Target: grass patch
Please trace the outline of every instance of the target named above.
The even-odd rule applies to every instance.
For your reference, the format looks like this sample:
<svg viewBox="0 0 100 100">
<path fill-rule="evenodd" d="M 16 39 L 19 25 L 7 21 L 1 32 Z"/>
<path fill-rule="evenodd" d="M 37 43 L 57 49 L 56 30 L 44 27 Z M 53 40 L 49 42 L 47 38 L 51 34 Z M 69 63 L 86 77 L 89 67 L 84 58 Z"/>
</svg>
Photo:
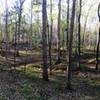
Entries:
<svg viewBox="0 0 100 100">
<path fill-rule="evenodd" d="M 32 88 L 30 84 L 28 82 L 24 82 L 21 86 L 20 92 L 24 97 L 25 98 L 27 99 L 25 100 L 32 100 L 33 98 L 32 92 Z"/>
<path fill-rule="evenodd" d="M 40 78 L 40 73 L 37 68 L 31 67 L 26 67 L 26 69 L 22 68 L 21 68 L 17 70 L 19 74 L 20 73 L 23 77 L 25 77 L 31 80 L 35 80 Z"/>
</svg>

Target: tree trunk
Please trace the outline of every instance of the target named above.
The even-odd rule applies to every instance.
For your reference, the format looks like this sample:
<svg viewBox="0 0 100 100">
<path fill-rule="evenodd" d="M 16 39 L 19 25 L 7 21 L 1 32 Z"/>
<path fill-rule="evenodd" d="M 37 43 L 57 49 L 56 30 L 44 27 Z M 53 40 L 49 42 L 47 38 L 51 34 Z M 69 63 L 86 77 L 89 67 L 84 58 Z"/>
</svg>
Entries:
<svg viewBox="0 0 100 100">
<path fill-rule="evenodd" d="M 82 39 L 82 44 L 81 42 L 83 49 L 84 51 L 85 39 L 86 30 L 88 19 L 91 9 L 91 7 L 92 9 L 94 4 L 91 4 L 86 15 L 86 17 L 84 25 L 83 34 L 84 32 Z"/>
<path fill-rule="evenodd" d="M 22 8 L 25 1 L 26 0 L 19 0 L 20 2 L 20 6 L 18 16 L 18 37 L 17 41 L 18 39 L 17 45 L 18 43 L 17 48 L 17 56 L 19 56 L 19 42 L 21 30 L 21 22 L 22 12 Z"/>
<path fill-rule="evenodd" d="M 52 40 L 52 28 L 53 24 L 52 13 L 52 0 L 50 0 L 50 19 L 51 23 L 50 28 L 50 32 L 49 45 L 49 57 L 50 69 L 50 74 L 52 74 L 52 59 L 51 55 L 52 57 L 51 52 Z"/>
<path fill-rule="evenodd" d="M 33 27 L 32 20 L 33 22 L 32 18 L 33 20 L 33 15 L 32 11 L 33 7 L 32 0 L 31 1 L 31 21 L 30 32 L 31 30 L 29 38 L 30 45 L 30 49 L 32 49 L 32 38 L 33 28 L 32 30 Z"/>
<path fill-rule="evenodd" d="M 67 27 L 66 31 L 67 33 L 66 38 L 67 42 L 66 40 L 67 49 L 67 53 L 68 51 L 69 38 L 68 39 L 69 35 L 69 1 L 71 0 L 67 0 Z M 68 62 L 68 54 L 67 55 L 67 64 Z"/>
<path fill-rule="evenodd" d="M 14 70 L 16 66 L 15 63 L 16 65 L 16 52 L 17 54 L 16 45 L 17 33 L 17 22 L 15 18 L 15 29 L 14 42 Z"/>
<path fill-rule="evenodd" d="M 59 12 L 58 13 L 58 57 L 57 62 L 60 63 L 61 63 L 61 54 L 60 50 L 61 46 L 60 41 L 60 36 L 61 26 L 60 28 L 61 22 L 61 0 L 59 0 L 58 7 Z"/>
<path fill-rule="evenodd" d="M 6 18 L 5 23 L 5 41 L 6 45 L 5 43 L 6 47 L 6 56 L 5 56 L 7 61 L 8 57 L 8 54 L 9 50 L 8 52 L 9 48 L 9 41 L 8 28 L 8 5 L 7 0 L 6 0 L 5 4 L 6 8 L 6 16 L 5 20 Z"/>
<path fill-rule="evenodd" d="M 68 38 L 69 38 L 68 51 L 68 77 L 67 88 L 70 89 L 71 89 L 71 78 L 72 70 L 71 72 L 72 67 L 71 69 L 72 65 L 72 48 L 73 36 L 74 26 L 75 12 L 75 8 L 76 0 L 73 0 L 72 9 L 71 17 L 70 28 L 69 33 L 70 33 Z"/>
<path fill-rule="evenodd" d="M 42 34 L 42 43 L 43 57 L 43 79 L 46 81 L 48 81 L 48 68 L 47 55 L 47 33 L 46 35 L 47 29 L 47 17 L 46 4 L 46 0 L 43 0 L 42 7 L 42 25 L 43 29 Z"/>
<path fill-rule="evenodd" d="M 96 70 L 100 69 L 98 68 L 99 60 L 99 51 L 100 39 L 100 4 L 99 2 L 98 8 L 98 12 L 99 24 L 99 34 L 98 38 L 99 36 L 98 40 L 96 53 Z"/>
<path fill-rule="evenodd" d="M 80 53 L 81 49 L 80 51 L 81 45 L 80 47 L 81 41 L 81 34 L 80 36 L 81 32 L 81 21 L 80 23 L 81 19 L 81 12 L 82 4 L 82 0 L 80 0 L 79 3 L 79 9 L 78 22 L 78 68 L 80 68 Z"/>
</svg>

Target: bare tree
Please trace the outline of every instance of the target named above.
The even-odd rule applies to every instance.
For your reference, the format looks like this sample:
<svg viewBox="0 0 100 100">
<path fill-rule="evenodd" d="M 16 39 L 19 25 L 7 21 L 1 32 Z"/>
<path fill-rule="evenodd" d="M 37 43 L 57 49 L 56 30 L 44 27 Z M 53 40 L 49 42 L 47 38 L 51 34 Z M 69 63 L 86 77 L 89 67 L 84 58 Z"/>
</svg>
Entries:
<svg viewBox="0 0 100 100">
<path fill-rule="evenodd" d="M 73 0 L 72 7 L 71 20 L 70 24 L 70 28 L 69 33 L 70 33 L 68 38 L 69 38 L 68 51 L 68 77 L 67 88 L 70 89 L 71 89 L 71 75 L 72 71 L 71 73 L 72 67 L 71 69 L 72 65 L 72 50 L 73 36 L 74 26 L 75 12 L 75 8 L 76 0 Z"/>
<path fill-rule="evenodd" d="M 14 48 L 14 68 L 16 67 L 15 63 L 16 65 L 16 53 L 17 49 L 16 51 L 16 45 L 17 33 L 17 21 L 15 16 L 15 28 L 14 41 L 14 45 L 15 43 Z"/>
<path fill-rule="evenodd" d="M 81 48 L 80 50 L 81 46 L 81 12 L 82 4 L 82 0 L 79 0 L 79 9 L 78 22 L 78 68 L 80 68 L 80 56 Z"/>
<path fill-rule="evenodd" d="M 67 30 L 67 36 L 66 34 L 67 38 L 67 44 L 66 42 L 67 46 L 67 51 L 68 49 L 68 41 L 69 29 L 69 4 L 70 0 L 67 0 L 67 27 L 66 32 Z"/>
<path fill-rule="evenodd" d="M 43 79 L 46 81 L 48 81 L 48 68 L 47 55 L 47 33 L 46 35 L 47 29 L 47 17 L 46 4 L 46 0 L 43 0 L 42 7 L 42 28 L 43 26 L 42 35 L 42 43 L 43 57 Z"/>
<path fill-rule="evenodd" d="M 60 50 L 61 46 L 60 41 L 61 40 L 60 37 L 61 25 L 60 27 L 61 23 L 61 0 L 59 0 L 58 7 L 59 12 L 58 13 L 58 53 L 57 57 L 58 55 L 57 63 L 60 63 L 61 61 L 61 54 Z"/>
<path fill-rule="evenodd" d="M 96 70 L 98 70 L 99 58 L 99 51 L 100 39 L 100 4 L 99 2 L 98 8 L 98 12 L 99 24 L 99 34 L 98 38 L 99 36 L 98 40 L 96 53 Z"/>
<path fill-rule="evenodd" d="M 26 0 L 19 0 L 19 6 L 18 19 L 18 45 L 19 43 L 20 36 L 21 30 L 21 22 L 22 12 L 22 8 L 25 1 Z M 19 47 L 17 47 L 17 56 L 19 56 Z"/>
<path fill-rule="evenodd" d="M 88 18 L 93 7 L 96 3 L 96 2 L 92 4 L 91 4 L 86 15 L 86 19 L 85 19 L 83 32 L 84 33 L 82 39 L 82 45 L 84 48 L 85 40 L 85 36 L 86 30 L 88 19 Z M 82 7 L 83 7 L 83 6 L 82 5 Z"/>
<path fill-rule="evenodd" d="M 52 74 L 52 57 L 51 52 L 52 40 L 52 36 L 53 28 L 52 30 L 53 24 L 52 11 L 52 0 L 50 0 L 50 23 L 51 21 L 50 26 L 50 32 L 49 45 L 49 55 L 50 59 L 49 57 L 50 61 L 50 74 Z"/>
<path fill-rule="evenodd" d="M 33 26 L 32 22 L 33 20 L 32 21 L 33 17 L 33 11 L 32 13 L 33 9 L 33 0 L 31 0 L 31 20 L 30 31 L 31 31 L 30 34 L 29 38 L 30 44 L 30 49 L 32 46 L 32 38 L 33 28 L 32 30 Z"/>
<path fill-rule="evenodd" d="M 66 38 L 67 42 L 66 40 L 67 50 L 68 53 L 68 48 L 69 40 L 69 4 L 70 0 L 67 0 L 67 25 L 66 32 L 67 36 L 66 34 Z M 67 55 L 67 64 L 69 61 L 68 62 L 69 59 L 68 54 Z"/>
<path fill-rule="evenodd" d="M 8 51 L 9 47 L 8 44 L 9 46 L 9 41 L 8 28 L 8 5 L 7 0 L 5 2 L 6 15 L 5 18 L 5 37 L 6 49 L 6 59 L 8 59 L 7 54 L 8 56 Z"/>
</svg>

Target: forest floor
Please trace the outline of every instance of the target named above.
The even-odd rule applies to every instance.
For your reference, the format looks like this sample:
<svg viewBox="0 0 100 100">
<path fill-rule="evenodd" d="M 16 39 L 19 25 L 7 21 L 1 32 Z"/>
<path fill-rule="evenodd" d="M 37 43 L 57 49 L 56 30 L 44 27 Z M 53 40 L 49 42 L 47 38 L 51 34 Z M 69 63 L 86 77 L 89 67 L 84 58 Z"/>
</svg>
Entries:
<svg viewBox="0 0 100 100">
<path fill-rule="evenodd" d="M 16 70 L 11 72 L 12 71 L 1 71 L 0 74 L 0 100 L 100 100 L 100 71 L 95 71 L 95 69 L 88 69 L 84 67 L 81 71 L 77 73 L 73 73 L 72 82 L 72 86 L 73 90 L 69 91 L 66 87 L 67 79 L 67 73 L 64 71 L 59 70 L 53 71 L 53 75 L 49 75 L 49 81 L 47 82 L 43 81 L 42 78 L 42 71 L 41 69 L 30 66 L 28 66 L 25 71 L 22 67 Z"/>
<path fill-rule="evenodd" d="M 73 71 L 72 80 L 72 86 L 73 90 L 69 91 L 66 87 L 67 81 L 67 75 L 66 70 L 62 70 L 61 68 L 65 66 L 65 69 L 67 65 L 64 63 L 63 63 L 56 65 L 57 69 L 54 69 L 52 75 L 49 75 L 49 81 L 47 82 L 43 81 L 42 78 L 41 59 L 40 52 L 30 53 L 29 51 L 26 57 L 26 52 L 21 51 L 19 58 L 17 56 L 16 60 L 18 61 L 16 65 L 19 66 L 17 65 L 23 66 L 21 67 L 17 67 L 16 70 L 12 69 L 13 70 L 1 70 L 0 73 L 0 100 L 100 100 L 100 70 L 98 71 L 95 70 L 95 58 L 85 54 L 84 59 L 86 60 L 82 60 L 81 69 L 80 71 L 74 72 Z M 3 57 L 1 55 L 0 60 L 1 63 L 0 68 L 6 69 L 7 67 L 8 66 L 4 63 L 7 62 L 7 64 L 9 64 L 13 63 L 13 56 L 10 56 L 8 61 Z M 73 67 L 76 66 L 76 63 L 73 63 Z M 22 63 L 22 65 L 19 64 L 18 62 Z M 29 63 L 25 63 L 26 60 Z M 35 64 L 30 64 L 33 63 Z M 33 56 L 34 54 L 34 58 Z"/>
<path fill-rule="evenodd" d="M 5 57 L 6 52 L 4 51 L 3 50 L 3 55 L 0 56 L 0 63 L 4 65 L 12 66 L 12 68 L 15 64 L 16 67 L 24 65 L 22 66 L 24 66 L 28 64 L 32 64 L 36 62 L 41 62 L 42 65 L 42 55 L 40 50 L 30 50 L 32 51 L 28 50 L 27 51 L 23 50 L 20 50 L 19 54 L 20 55 L 15 57 L 15 63 L 14 60 L 14 50 L 10 50 L 10 53 L 8 53 L 8 56 L 6 56 Z M 91 52 L 85 52 L 82 56 L 81 63 L 89 66 L 93 66 L 94 67 L 96 63 L 96 60 L 94 52 L 93 51 Z M 54 51 L 52 54 L 52 60 L 56 62 L 57 58 L 57 55 Z M 66 55 L 68 54 L 63 54 L 64 56 L 62 60 L 66 62 Z M 77 58 L 74 58 L 73 56 L 73 61 L 75 62 Z M 8 58 L 6 60 L 6 57 Z M 100 59 L 99 62 L 100 64 Z M 48 58 L 49 60 L 49 57 Z"/>
</svg>

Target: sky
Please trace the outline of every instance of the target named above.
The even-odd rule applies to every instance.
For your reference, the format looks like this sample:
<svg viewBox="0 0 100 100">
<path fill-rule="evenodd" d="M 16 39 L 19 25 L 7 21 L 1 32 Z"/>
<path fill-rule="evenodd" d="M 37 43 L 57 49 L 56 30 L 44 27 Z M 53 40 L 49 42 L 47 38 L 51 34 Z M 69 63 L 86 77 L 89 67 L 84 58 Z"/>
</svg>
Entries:
<svg viewBox="0 0 100 100">
<path fill-rule="evenodd" d="M 82 15 L 81 22 L 83 26 L 86 19 L 86 16 L 90 7 L 91 6 L 92 6 L 89 12 L 88 22 L 87 23 L 87 27 L 88 29 L 95 30 L 95 28 L 98 26 L 96 26 L 98 23 L 98 18 L 97 13 L 98 5 L 100 1 L 100 0 L 83 0 L 84 6 L 83 4 L 82 11 Z M 24 7 L 24 11 L 27 13 L 29 13 L 30 6 L 31 0 L 25 0 Z M 7 0 L 0 0 L 0 10 L 2 13 L 5 9 L 5 1 Z M 55 14 L 55 11 L 57 15 L 58 10 L 57 3 L 58 5 L 58 0 L 52 0 L 54 4 L 55 2 L 56 6 L 53 11 Z M 13 4 L 15 1 L 16 0 L 8 0 L 8 7 L 10 8 Z M 65 5 L 66 7 L 66 0 L 62 0 L 62 5 Z M 50 0 L 47 0 L 48 4 Z M 71 1 L 73 0 L 69 0 Z"/>
</svg>

